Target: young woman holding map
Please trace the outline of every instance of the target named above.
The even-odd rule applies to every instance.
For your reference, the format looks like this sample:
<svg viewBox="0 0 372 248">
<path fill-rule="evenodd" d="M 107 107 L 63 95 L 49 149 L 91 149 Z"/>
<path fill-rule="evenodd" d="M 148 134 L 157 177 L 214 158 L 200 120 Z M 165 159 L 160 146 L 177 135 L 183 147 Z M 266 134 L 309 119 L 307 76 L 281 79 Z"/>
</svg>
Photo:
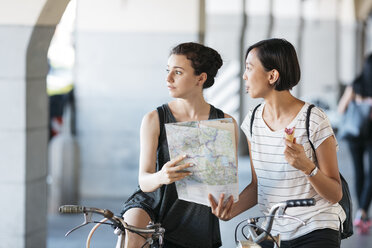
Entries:
<svg viewBox="0 0 372 248">
<path fill-rule="evenodd" d="M 271 39 L 261 41 L 249 47 L 246 54 L 246 68 L 243 76 L 248 94 L 253 98 L 263 98 L 264 102 L 257 108 L 251 123 L 252 109 L 248 114 L 241 126 L 247 137 L 250 154 L 252 181 L 239 195 L 239 201 L 233 203 L 232 199 L 223 204 L 224 198 L 222 194 L 218 202 L 210 196 L 212 212 L 222 220 L 229 220 L 252 207 L 258 204 L 264 215 L 276 203 L 292 199 L 315 198 L 317 205 L 309 207 L 287 208 L 286 214 L 294 216 L 304 221 L 306 225 L 289 218 L 277 218 L 272 229 L 272 236 L 280 232 L 283 247 L 340 247 L 340 227 L 345 219 L 345 213 L 338 203 L 342 197 L 342 187 L 340 181 L 336 152 L 337 144 L 330 122 L 324 112 L 317 107 L 311 109 L 310 116 L 309 137 L 307 133 L 305 123 L 309 104 L 293 96 L 289 91 L 300 81 L 300 69 L 295 49 L 288 41 L 281 39 Z M 273 247 L 273 243 L 266 241 L 261 243 L 262 247 Z M 315 146 L 313 151 L 310 142 Z"/>
<path fill-rule="evenodd" d="M 130 225 L 141 227 L 146 227 L 151 219 L 154 223 L 160 223 L 165 229 L 165 247 L 206 247 L 221 247 L 221 242 L 218 218 L 212 214 L 210 208 L 206 206 L 178 199 L 174 182 L 182 179 L 192 174 L 186 170 L 193 165 L 189 163 L 174 166 L 186 158 L 187 153 L 170 161 L 164 124 L 169 123 L 204 120 L 222 118 L 233 118 L 206 102 L 203 96 L 203 89 L 210 87 L 214 84 L 214 79 L 223 62 L 220 55 L 214 49 L 195 43 L 183 43 L 173 48 L 168 59 L 167 74 L 167 86 L 170 94 L 174 100 L 161 106 L 145 115 L 142 121 L 140 136 L 139 188 L 124 204 L 123 212 L 125 221 Z M 126 247 L 142 247 L 145 239 L 129 231 L 126 235 Z M 234 120 L 235 134 L 237 134 L 237 125 Z"/>
</svg>

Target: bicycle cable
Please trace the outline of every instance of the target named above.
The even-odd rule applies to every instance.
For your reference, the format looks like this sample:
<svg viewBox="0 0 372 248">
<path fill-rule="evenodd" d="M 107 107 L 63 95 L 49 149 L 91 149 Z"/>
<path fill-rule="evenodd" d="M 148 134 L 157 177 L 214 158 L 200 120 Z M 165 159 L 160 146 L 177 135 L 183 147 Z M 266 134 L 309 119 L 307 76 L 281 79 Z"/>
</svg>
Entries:
<svg viewBox="0 0 372 248">
<path fill-rule="evenodd" d="M 102 224 L 113 226 L 117 226 L 113 223 L 106 223 L 109 219 L 106 218 L 99 221 L 93 221 L 91 222 L 96 224 L 92 229 L 88 236 L 87 242 L 87 246 L 85 247 L 90 247 L 90 242 L 91 238 L 98 227 Z M 140 236 L 144 239 L 146 240 L 144 244 L 140 247 L 143 248 L 149 243 L 150 245 L 150 243 L 147 237 L 143 235 L 139 232 L 138 231 L 134 231 L 129 228 L 124 227 L 124 229 L 134 233 Z M 151 239 L 152 243 L 154 240 L 152 237 Z"/>
<path fill-rule="evenodd" d="M 266 233 L 273 241 L 277 246 L 279 248 L 280 248 L 280 247 L 277 242 L 271 234 L 265 229 L 254 224 L 247 223 L 246 225 L 257 228 L 258 229 Z"/>
<path fill-rule="evenodd" d="M 243 223 L 247 221 L 247 219 L 244 219 L 244 220 L 238 223 L 235 229 L 235 240 L 236 244 L 238 242 L 237 237 L 237 230 L 239 226 Z M 255 223 L 256 221 L 257 223 L 260 218 L 275 217 L 275 215 L 269 215 L 267 216 L 264 215 L 256 217 L 252 218 L 255 219 Z"/>
<path fill-rule="evenodd" d="M 244 227 L 249 226 L 259 229 L 267 234 L 273 241 L 277 246 L 279 248 L 281 248 L 280 247 L 277 242 L 271 234 L 266 230 L 265 229 L 254 224 L 249 223 L 245 223 L 247 224 L 242 228 L 246 228 Z M 236 244 L 238 242 L 237 237 L 237 231 L 239 226 L 243 223 L 247 221 L 246 219 L 238 223 L 235 229 L 235 240 Z M 271 215 L 269 216 L 260 216 L 253 218 L 257 222 L 259 218 L 275 217 L 275 215 Z M 248 239 L 244 233 L 243 234 L 244 238 L 248 240 Z M 276 217 L 281 217 L 284 215 L 280 215 Z M 243 230 L 241 231 L 243 232 Z"/>
<path fill-rule="evenodd" d="M 241 230 L 241 233 L 246 240 L 250 239 L 245 235 L 244 230 L 247 226 L 248 225 L 244 225 Z"/>
<path fill-rule="evenodd" d="M 115 224 L 111 223 L 107 223 L 100 221 L 93 221 L 90 223 L 99 224 L 103 224 L 113 226 L 115 226 Z"/>
<path fill-rule="evenodd" d="M 247 220 L 242 220 L 244 221 L 239 222 L 235 228 L 235 243 L 237 243 L 238 242 L 237 237 L 237 232 L 238 228 L 242 223 L 246 221 Z"/>
<path fill-rule="evenodd" d="M 90 242 L 92 237 L 94 233 L 101 224 L 110 224 L 108 223 L 104 223 L 110 219 L 107 218 L 105 218 L 97 222 L 97 224 L 93 227 L 88 235 L 86 242 L 86 248 L 89 248 L 90 246 Z"/>
<path fill-rule="evenodd" d="M 144 248 L 148 242 L 146 239 L 145 243 L 140 247 L 143 248 Z M 151 244 L 150 245 L 151 247 Z"/>
</svg>

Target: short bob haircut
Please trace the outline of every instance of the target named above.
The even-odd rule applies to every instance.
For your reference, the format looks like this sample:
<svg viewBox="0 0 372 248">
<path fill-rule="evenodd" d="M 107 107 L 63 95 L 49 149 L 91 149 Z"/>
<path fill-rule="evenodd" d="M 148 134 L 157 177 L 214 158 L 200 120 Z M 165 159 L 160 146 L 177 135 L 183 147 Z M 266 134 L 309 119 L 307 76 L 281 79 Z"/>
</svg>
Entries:
<svg viewBox="0 0 372 248">
<path fill-rule="evenodd" d="M 274 39 L 269 39 L 260 41 L 250 46 L 247 51 L 245 58 L 247 58 L 248 54 L 251 50 L 256 49 L 256 53 L 258 58 L 266 71 L 269 71 L 275 69 L 279 72 L 279 76 L 278 80 L 274 83 L 275 90 L 279 91 L 290 90 L 297 85 L 300 79 L 301 74 L 297 56 L 295 49 L 291 43 L 284 39 L 272 38 Z"/>
</svg>

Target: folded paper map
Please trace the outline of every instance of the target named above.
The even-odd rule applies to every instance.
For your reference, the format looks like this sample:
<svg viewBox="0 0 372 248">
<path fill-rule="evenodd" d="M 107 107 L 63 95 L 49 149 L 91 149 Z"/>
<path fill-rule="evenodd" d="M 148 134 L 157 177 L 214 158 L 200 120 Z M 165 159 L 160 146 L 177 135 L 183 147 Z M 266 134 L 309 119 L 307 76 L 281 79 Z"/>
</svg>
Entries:
<svg viewBox="0 0 372 248">
<path fill-rule="evenodd" d="M 195 165 L 187 169 L 193 172 L 193 174 L 179 181 L 175 182 L 179 199 L 193 202 L 209 206 L 208 195 L 210 192 L 217 201 L 223 192 L 226 200 L 232 194 L 234 201 L 238 201 L 238 187 L 237 160 L 235 134 L 235 129 L 234 124 L 231 118 L 224 118 L 204 121 L 182 122 L 165 124 L 170 157 L 170 159 L 176 158 L 177 156 L 187 154 L 186 158 L 178 164 L 191 163 Z"/>
</svg>

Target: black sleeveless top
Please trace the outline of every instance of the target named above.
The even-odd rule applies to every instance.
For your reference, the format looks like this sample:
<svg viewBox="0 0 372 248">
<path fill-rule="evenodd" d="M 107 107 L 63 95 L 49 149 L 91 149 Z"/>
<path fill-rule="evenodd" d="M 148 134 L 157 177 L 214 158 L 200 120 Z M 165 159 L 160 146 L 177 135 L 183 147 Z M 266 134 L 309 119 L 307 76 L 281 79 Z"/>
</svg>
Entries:
<svg viewBox="0 0 372 248">
<path fill-rule="evenodd" d="M 144 209 L 156 223 L 160 223 L 165 229 L 165 247 L 182 247 L 204 248 L 221 247 L 221 242 L 220 231 L 218 218 L 211 213 L 211 208 L 203 205 L 185 201 L 178 199 L 175 183 L 164 185 L 155 191 L 147 193 L 141 191 L 139 187 L 133 195 L 124 203 L 123 213 L 131 208 L 138 207 Z M 157 108 L 160 121 L 160 133 L 157 154 L 156 172 L 160 170 L 164 164 L 170 160 L 164 124 L 177 122 L 170 110 L 167 103 Z M 224 113 L 211 105 L 209 119 L 224 118 Z M 174 244 L 167 246 L 167 240 Z"/>
</svg>

